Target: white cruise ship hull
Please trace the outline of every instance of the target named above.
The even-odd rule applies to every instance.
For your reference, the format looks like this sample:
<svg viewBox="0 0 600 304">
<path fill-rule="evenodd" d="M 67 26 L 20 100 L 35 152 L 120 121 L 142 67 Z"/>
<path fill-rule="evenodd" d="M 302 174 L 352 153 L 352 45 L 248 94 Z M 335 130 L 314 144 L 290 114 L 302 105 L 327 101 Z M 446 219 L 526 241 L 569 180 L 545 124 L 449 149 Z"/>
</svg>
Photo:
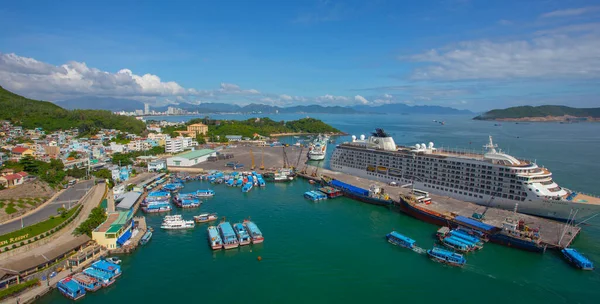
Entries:
<svg viewBox="0 0 600 304">
<path fill-rule="evenodd" d="M 325 158 L 325 154 L 323 153 L 322 155 L 321 153 L 317 154 L 309 153 L 308 156 L 309 160 L 323 160 Z"/>
<path fill-rule="evenodd" d="M 517 211 L 521 213 L 563 221 L 567 221 L 572 219 L 576 210 L 575 220 L 583 220 L 592 216 L 600 211 L 594 208 L 580 208 L 571 203 L 566 201 L 546 200 L 528 200 L 518 202 L 518 207 Z M 426 187 L 424 183 L 415 181 L 413 186 L 417 189 L 441 196 L 445 196 L 460 200 L 474 203 L 483 206 L 488 206 L 492 208 L 496 208 L 508 210 L 514 210 L 516 202 L 513 200 L 496 197 L 492 199 L 490 195 L 483 194 L 481 198 L 458 193 L 434 189 L 430 187 Z M 370 175 L 364 170 L 342 166 L 331 166 L 331 170 L 342 172 L 354 176 L 388 183 L 393 181 L 402 185 L 413 183 L 408 179 L 391 177 L 383 174 L 378 174 Z"/>
</svg>

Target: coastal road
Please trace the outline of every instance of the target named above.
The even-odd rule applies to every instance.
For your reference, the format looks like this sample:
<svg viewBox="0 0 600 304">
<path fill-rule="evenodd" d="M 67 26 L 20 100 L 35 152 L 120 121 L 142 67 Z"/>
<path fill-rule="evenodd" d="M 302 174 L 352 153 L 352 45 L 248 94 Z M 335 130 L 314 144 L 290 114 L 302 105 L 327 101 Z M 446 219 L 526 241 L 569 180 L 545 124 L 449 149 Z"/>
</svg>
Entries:
<svg viewBox="0 0 600 304">
<path fill-rule="evenodd" d="M 37 209 L 33 213 L 26 215 L 22 220 L 16 220 L 0 225 L 0 235 L 8 233 L 22 228 L 22 223 L 24 227 L 38 223 L 47 219 L 51 216 L 58 214 L 57 210 L 62 207 L 69 208 L 74 206 L 94 185 L 94 180 L 84 181 L 71 186 L 53 200 L 53 201 L 45 203 L 45 204 Z"/>
</svg>

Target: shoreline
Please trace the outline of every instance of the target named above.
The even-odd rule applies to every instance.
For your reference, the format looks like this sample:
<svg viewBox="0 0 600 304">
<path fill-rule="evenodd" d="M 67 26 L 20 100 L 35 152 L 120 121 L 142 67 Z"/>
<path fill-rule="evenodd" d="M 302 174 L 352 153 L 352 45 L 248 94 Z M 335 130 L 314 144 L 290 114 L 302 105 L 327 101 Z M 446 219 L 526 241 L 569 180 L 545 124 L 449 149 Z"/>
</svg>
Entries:
<svg viewBox="0 0 600 304">
<path fill-rule="evenodd" d="M 271 137 L 277 137 L 294 136 L 298 136 L 303 135 L 301 136 L 310 135 L 316 135 L 323 134 L 333 136 L 343 136 L 350 135 L 344 132 L 337 132 L 323 133 L 319 133 L 299 132 L 291 132 L 289 133 L 275 133 L 268 135 Z"/>
<path fill-rule="evenodd" d="M 474 120 L 490 121 L 509 122 L 566 122 L 571 123 L 576 122 L 600 122 L 600 118 L 596 117 L 580 117 L 565 115 L 563 116 L 555 116 L 533 117 L 509 118 L 498 118 L 482 119 L 478 119 L 474 118 Z"/>
</svg>

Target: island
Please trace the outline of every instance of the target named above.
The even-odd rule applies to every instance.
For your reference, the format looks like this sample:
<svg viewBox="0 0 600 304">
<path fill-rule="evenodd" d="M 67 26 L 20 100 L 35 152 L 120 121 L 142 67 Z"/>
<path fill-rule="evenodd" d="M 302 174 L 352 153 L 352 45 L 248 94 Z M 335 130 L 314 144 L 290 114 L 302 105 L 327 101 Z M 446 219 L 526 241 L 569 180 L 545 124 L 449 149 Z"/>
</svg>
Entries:
<svg viewBox="0 0 600 304">
<path fill-rule="evenodd" d="M 600 122 L 600 108 L 576 108 L 564 106 L 544 105 L 542 106 L 524 106 L 512 107 L 504 109 L 495 109 L 484 113 L 472 119 L 476 120 L 484 120 L 526 122 L 579 122 L 581 121 Z"/>
</svg>

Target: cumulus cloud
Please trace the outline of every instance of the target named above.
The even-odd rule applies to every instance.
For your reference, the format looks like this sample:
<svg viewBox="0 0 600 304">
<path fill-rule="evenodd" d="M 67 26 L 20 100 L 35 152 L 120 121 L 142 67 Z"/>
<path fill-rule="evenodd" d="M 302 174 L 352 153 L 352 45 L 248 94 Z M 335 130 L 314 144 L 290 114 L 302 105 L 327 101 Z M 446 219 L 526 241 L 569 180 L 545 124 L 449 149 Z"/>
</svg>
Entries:
<svg viewBox="0 0 600 304">
<path fill-rule="evenodd" d="M 409 59 L 415 62 L 424 63 L 429 65 L 415 70 L 412 79 L 433 79 L 456 80 L 485 79 L 496 79 L 544 77 L 548 78 L 583 77 L 588 78 L 600 76 L 600 35 L 593 33 L 589 33 L 576 36 L 554 35 L 534 38 L 529 40 L 520 40 L 496 42 L 486 40 L 468 41 L 410 56 Z"/>
<path fill-rule="evenodd" d="M 356 95 L 354 98 L 354 100 L 364 105 L 369 104 L 369 101 L 364 97 L 360 95 Z"/>
<path fill-rule="evenodd" d="M 336 96 L 328 94 L 325 95 L 316 97 L 315 100 L 318 102 L 346 102 L 350 100 L 348 97 L 342 96 Z"/>
<path fill-rule="evenodd" d="M 569 17 L 576 16 L 577 16 L 591 13 L 600 11 L 600 6 L 588 6 L 590 7 L 575 8 L 560 10 L 556 10 L 551 12 L 545 13 L 540 16 L 543 18 Z"/>
</svg>

